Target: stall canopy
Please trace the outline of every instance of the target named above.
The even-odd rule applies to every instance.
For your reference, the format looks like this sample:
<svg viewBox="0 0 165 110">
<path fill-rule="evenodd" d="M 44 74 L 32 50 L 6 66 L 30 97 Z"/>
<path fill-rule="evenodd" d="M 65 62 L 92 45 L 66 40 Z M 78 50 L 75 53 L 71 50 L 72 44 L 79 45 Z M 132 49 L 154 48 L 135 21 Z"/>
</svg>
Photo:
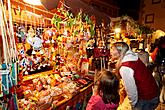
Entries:
<svg viewBox="0 0 165 110">
<path fill-rule="evenodd" d="M 71 11 L 74 15 L 77 15 L 80 11 L 81 8 L 82 12 L 90 16 L 94 15 L 96 18 L 96 24 L 101 24 L 101 23 L 103 20 L 105 24 L 109 24 L 110 23 L 110 19 L 108 15 L 103 12 L 100 12 L 99 10 L 92 6 L 80 0 L 67 0 L 63 1 L 59 0 L 41 0 L 42 2 L 42 3 L 46 9 L 51 10 L 55 8 L 57 8 L 57 1 L 59 5 L 62 1 L 64 4 L 65 8 L 66 8 Z"/>
</svg>

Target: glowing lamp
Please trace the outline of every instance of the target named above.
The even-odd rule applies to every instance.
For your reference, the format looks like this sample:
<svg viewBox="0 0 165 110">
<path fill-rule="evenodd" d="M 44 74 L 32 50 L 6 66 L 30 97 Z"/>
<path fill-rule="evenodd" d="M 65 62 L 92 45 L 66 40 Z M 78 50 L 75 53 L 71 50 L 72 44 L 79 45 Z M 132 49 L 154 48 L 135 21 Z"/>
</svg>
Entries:
<svg viewBox="0 0 165 110">
<path fill-rule="evenodd" d="M 32 5 L 42 5 L 40 0 L 23 0 L 24 2 Z"/>
<path fill-rule="evenodd" d="M 121 31 L 121 29 L 119 28 L 115 28 L 115 33 L 120 33 Z"/>
</svg>

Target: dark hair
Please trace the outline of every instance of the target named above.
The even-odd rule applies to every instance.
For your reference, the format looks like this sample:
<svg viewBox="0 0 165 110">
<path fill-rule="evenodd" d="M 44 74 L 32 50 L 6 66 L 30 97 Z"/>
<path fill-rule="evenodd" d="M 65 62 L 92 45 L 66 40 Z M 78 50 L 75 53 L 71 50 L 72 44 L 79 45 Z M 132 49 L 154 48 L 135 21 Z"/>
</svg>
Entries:
<svg viewBox="0 0 165 110">
<path fill-rule="evenodd" d="M 161 65 L 162 61 L 165 57 L 165 46 L 164 48 L 165 42 L 165 36 L 161 36 L 159 39 L 157 47 L 158 47 L 158 52 L 157 50 L 156 57 L 154 63 L 157 65 Z"/>
<path fill-rule="evenodd" d="M 112 103 L 110 102 L 117 103 L 119 102 L 119 96 L 118 91 L 119 85 L 119 81 L 115 75 L 109 71 L 104 70 L 99 72 L 101 73 L 101 74 L 98 86 L 98 91 L 100 91 L 104 94 L 103 95 L 99 94 L 102 98 L 105 104 L 108 103 Z"/>
<path fill-rule="evenodd" d="M 165 44 L 165 36 L 161 36 L 158 41 L 158 45 L 157 43 L 158 47 L 159 48 L 163 48 L 162 45 Z"/>
</svg>

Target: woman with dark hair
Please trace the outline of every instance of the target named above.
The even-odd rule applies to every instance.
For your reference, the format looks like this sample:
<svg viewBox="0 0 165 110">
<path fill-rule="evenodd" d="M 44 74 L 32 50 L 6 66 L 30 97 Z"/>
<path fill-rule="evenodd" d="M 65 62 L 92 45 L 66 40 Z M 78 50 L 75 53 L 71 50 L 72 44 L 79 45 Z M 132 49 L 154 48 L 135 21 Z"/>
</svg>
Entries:
<svg viewBox="0 0 165 110">
<path fill-rule="evenodd" d="M 156 45 L 157 43 L 156 47 L 152 53 L 151 52 L 151 57 L 154 64 L 153 66 L 156 68 L 153 68 L 154 70 L 153 74 L 159 85 L 160 89 L 160 97 L 159 95 L 160 102 L 164 103 L 165 101 L 165 36 L 161 36 L 158 40 L 156 44 L 156 40 L 155 43 Z"/>
<path fill-rule="evenodd" d="M 151 54 L 151 58 L 154 63 L 154 64 L 159 65 L 161 62 L 164 57 L 165 59 L 165 36 L 161 36 L 160 38 L 155 40 L 155 44 L 154 42 L 155 47 L 152 53 Z"/>
<path fill-rule="evenodd" d="M 112 45 L 110 53 L 112 58 L 117 60 L 117 65 L 116 63 L 117 70 L 119 73 L 118 75 L 122 78 L 127 95 L 133 110 L 154 110 L 157 106 L 159 102 L 158 98 L 159 94 L 159 90 L 156 82 L 152 74 L 145 65 L 138 57 L 138 55 L 131 51 L 129 46 L 124 42 L 117 42 L 113 44 Z"/>
<path fill-rule="evenodd" d="M 155 58 L 155 60 L 153 60 L 156 65 L 162 64 L 161 63 L 163 58 L 165 58 L 165 36 L 163 36 L 159 38 L 158 47 L 157 45 L 157 50 Z"/>
<path fill-rule="evenodd" d="M 94 88 L 93 89 L 93 94 L 88 103 L 87 106 L 86 110 L 116 110 L 118 106 L 119 100 L 119 96 L 118 92 L 119 82 L 117 78 L 109 71 L 104 70 L 102 71 L 101 71 L 97 74 L 100 74 L 96 81 L 96 84 Z"/>
</svg>

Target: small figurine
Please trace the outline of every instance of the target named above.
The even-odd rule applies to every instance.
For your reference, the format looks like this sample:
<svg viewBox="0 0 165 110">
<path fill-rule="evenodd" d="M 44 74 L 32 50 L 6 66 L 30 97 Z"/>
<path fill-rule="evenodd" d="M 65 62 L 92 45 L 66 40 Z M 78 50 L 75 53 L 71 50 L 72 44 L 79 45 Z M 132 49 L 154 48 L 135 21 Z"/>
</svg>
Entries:
<svg viewBox="0 0 165 110">
<path fill-rule="evenodd" d="M 19 39 L 19 43 L 25 43 L 26 41 L 26 35 L 25 28 L 23 26 L 19 26 L 21 27 L 18 27 L 18 31 L 17 34 L 16 34 Z"/>
</svg>

